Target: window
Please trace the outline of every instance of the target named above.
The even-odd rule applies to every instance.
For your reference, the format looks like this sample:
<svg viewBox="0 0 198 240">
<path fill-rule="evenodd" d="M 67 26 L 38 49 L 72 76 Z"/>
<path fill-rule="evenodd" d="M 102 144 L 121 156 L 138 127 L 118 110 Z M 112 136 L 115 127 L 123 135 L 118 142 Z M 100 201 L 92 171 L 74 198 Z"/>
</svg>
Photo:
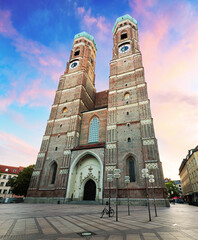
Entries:
<svg viewBox="0 0 198 240">
<path fill-rule="evenodd" d="M 121 33 L 121 40 L 128 38 L 127 37 L 127 33 L 123 33 L 122 35 Z"/>
<path fill-rule="evenodd" d="M 78 51 L 75 51 L 74 56 L 78 56 L 80 54 L 80 50 L 76 50 Z"/>
<path fill-rule="evenodd" d="M 3 175 L 3 179 L 6 179 L 6 175 Z"/>
<path fill-rule="evenodd" d="M 65 107 L 62 109 L 62 113 L 65 113 L 67 111 L 67 107 Z"/>
<path fill-rule="evenodd" d="M 0 186 L 4 186 L 4 182 L 2 182 L 1 181 Z"/>
<path fill-rule="evenodd" d="M 129 112 L 127 112 L 126 115 L 129 115 Z"/>
<path fill-rule="evenodd" d="M 59 133 L 57 137 L 60 138 L 60 134 Z"/>
<path fill-rule="evenodd" d="M 94 142 L 98 142 L 99 140 L 99 119 L 96 117 L 95 117 L 91 120 L 90 124 L 89 135 L 89 143 Z"/>
<path fill-rule="evenodd" d="M 7 190 L 5 190 L 4 189 L 3 194 L 7 194 Z"/>
<path fill-rule="evenodd" d="M 55 151 L 59 150 L 58 149 L 58 147 L 55 147 Z"/>
<path fill-rule="evenodd" d="M 130 98 L 130 94 L 128 92 L 124 94 L 124 99 L 127 100 Z"/>
<path fill-rule="evenodd" d="M 60 124 L 60 129 L 62 126 L 62 124 Z"/>
<path fill-rule="evenodd" d="M 16 173 L 17 171 L 17 169 L 13 169 L 13 172 Z"/>
<path fill-rule="evenodd" d="M 57 164 L 58 163 L 54 162 L 51 167 L 51 172 L 50 170 L 51 174 L 51 182 L 49 183 L 54 184 L 55 182 L 57 170 Z"/>
<path fill-rule="evenodd" d="M 130 175 L 130 182 L 135 182 L 135 161 L 133 157 L 129 157 L 127 160 L 128 172 L 129 177 Z"/>
<path fill-rule="evenodd" d="M 131 138 L 127 138 L 129 139 L 126 141 L 131 142 Z"/>
<path fill-rule="evenodd" d="M 127 126 L 130 127 L 130 124 L 128 122 Z"/>
<path fill-rule="evenodd" d="M 5 171 L 8 171 L 10 169 L 6 168 Z"/>
</svg>

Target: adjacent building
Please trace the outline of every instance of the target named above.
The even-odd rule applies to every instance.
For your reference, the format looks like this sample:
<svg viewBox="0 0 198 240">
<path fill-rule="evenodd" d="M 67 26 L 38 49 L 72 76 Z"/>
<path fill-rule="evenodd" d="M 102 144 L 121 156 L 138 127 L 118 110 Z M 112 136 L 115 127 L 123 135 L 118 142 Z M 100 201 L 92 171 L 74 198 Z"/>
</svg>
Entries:
<svg viewBox="0 0 198 240">
<path fill-rule="evenodd" d="M 185 159 L 184 158 L 179 169 L 179 173 L 181 181 L 182 188 L 183 190 L 183 194 L 185 198 L 189 203 L 196 204 L 198 205 L 198 145 L 196 148 L 189 150 L 187 155 Z"/>
<path fill-rule="evenodd" d="M 127 199 L 127 187 L 124 180 L 126 175 L 130 177 L 129 190 L 130 201 L 134 201 L 138 204 L 144 204 L 146 200 L 145 182 L 142 176 L 141 169 L 153 166 L 152 173 L 155 177 L 155 193 L 158 203 L 164 206 L 168 204 L 167 195 L 154 129 L 147 89 L 147 83 L 145 82 L 141 51 L 139 47 L 137 21 L 127 14 L 116 20 L 113 30 L 113 44 L 112 59 L 110 63 L 109 89 L 101 92 L 96 92 L 95 85 L 95 62 L 97 47 L 94 38 L 85 31 L 75 35 L 70 57 L 64 73 L 60 78 L 54 101 L 44 135 L 34 171 L 31 180 L 26 200 L 30 202 L 54 202 L 61 200 L 65 202 L 74 201 L 93 200 L 101 202 L 108 198 L 110 189 L 112 197 L 115 197 L 116 191 L 115 181 L 109 185 L 107 181 L 107 173 L 112 174 L 118 167 L 121 171 L 121 176 L 118 182 L 118 194 L 120 202 Z M 149 185 L 149 195 L 151 190 Z"/>
<path fill-rule="evenodd" d="M 0 165 L 0 197 L 5 198 L 13 197 L 12 196 L 12 192 L 9 185 L 8 187 L 7 184 L 7 183 L 10 178 L 17 177 L 17 176 L 23 169 L 23 167 L 17 167 L 4 165 Z"/>
</svg>

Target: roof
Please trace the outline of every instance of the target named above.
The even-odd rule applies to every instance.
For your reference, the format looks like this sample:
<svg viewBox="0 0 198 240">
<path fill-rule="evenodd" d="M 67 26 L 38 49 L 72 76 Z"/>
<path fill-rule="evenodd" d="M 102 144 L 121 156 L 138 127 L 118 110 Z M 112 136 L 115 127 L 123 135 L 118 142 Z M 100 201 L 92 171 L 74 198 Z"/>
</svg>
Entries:
<svg viewBox="0 0 198 240">
<path fill-rule="evenodd" d="M 24 167 L 21 166 L 17 167 L 4 165 L 0 165 L 0 173 L 13 174 L 18 174 L 22 171 Z"/>
<path fill-rule="evenodd" d="M 86 32 L 82 32 L 77 34 L 74 36 L 74 39 L 76 39 L 84 36 L 85 37 L 92 41 L 93 42 L 96 49 L 97 51 L 97 47 L 93 36 L 92 36 Z"/>
<path fill-rule="evenodd" d="M 133 22 L 133 23 L 137 25 L 137 21 L 128 14 L 125 15 L 118 18 L 117 19 L 113 28 L 112 31 L 114 34 L 114 31 L 118 23 L 124 20 L 128 19 Z"/>
</svg>

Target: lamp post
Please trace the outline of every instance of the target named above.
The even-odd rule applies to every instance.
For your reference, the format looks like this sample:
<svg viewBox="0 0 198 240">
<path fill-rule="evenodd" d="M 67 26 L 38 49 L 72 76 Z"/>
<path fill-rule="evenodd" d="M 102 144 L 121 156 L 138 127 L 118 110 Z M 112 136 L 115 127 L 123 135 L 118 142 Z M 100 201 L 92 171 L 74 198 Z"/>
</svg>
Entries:
<svg viewBox="0 0 198 240">
<path fill-rule="evenodd" d="M 110 184 L 113 180 L 113 174 L 107 174 L 107 181 L 109 184 L 109 218 L 110 216 L 110 207 L 111 209 L 110 201 L 111 197 Z"/>
<path fill-rule="evenodd" d="M 152 187 L 152 192 L 154 203 L 155 215 L 157 218 L 157 212 L 155 198 L 154 190 L 154 186 L 153 186 L 155 181 L 154 176 L 155 175 L 149 175 L 149 182 L 151 183 Z"/>
<path fill-rule="evenodd" d="M 129 176 L 125 176 L 125 182 L 127 185 L 127 191 L 128 205 L 128 215 L 130 215 L 130 209 L 129 202 L 129 198 L 128 185 L 130 181 L 130 177 Z"/>
<path fill-rule="evenodd" d="M 116 221 L 118 221 L 118 180 L 120 177 L 120 169 L 114 169 L 114 177 L 116 180 Z"/>
<path fill-rule="evenodd" d="M 148 178 L 149 177 L 148 170 L 147 168 L 143 168 L 142 171 L 142 176 L 145 180 L 146 193 L 147 201 L 148 210 L 149 216 L 149 221 L 151 221 L 150 207 L 148 193 L 147 182 L 146 178 Z"/>
</svg>

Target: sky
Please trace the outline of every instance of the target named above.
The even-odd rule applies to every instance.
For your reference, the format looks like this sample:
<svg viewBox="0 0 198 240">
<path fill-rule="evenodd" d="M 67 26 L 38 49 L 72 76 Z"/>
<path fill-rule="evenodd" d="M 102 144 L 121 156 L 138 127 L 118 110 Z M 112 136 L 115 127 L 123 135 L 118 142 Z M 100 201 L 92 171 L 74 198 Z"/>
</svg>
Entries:
<svg viewBox="0 0 198 240">
<path fill-rule="evenodd" d="M 27 166 L 35 163 L 50 111 L 58 84 L 60 75 L 63 74 L 70 55 L 75 34 L 85 31 L 94 36 L 98 50 L 96 60 L 96 90 L 100 91 L 108 89 L 109 79 L 109 64 L 112 57 L 112 48 L 113 42 L 112 29 L 118 17 L 129 14 L 138 21 L 139 43 L 142 54 L 145 71 L 145 79 L 147 83 L 149 96 L 156 137 L 158 141 L 159 152 L 165 176 L 174 180 L 179 178 L 179 168 L 182 161 L 186 156 L 189 149 L 195 148 L 198 144 L 198 43 L 198 0 L 114 0 L 110 1 L 98 0 L 55 0 L 41 0 L 37 1 L 17 0 L 0 0 L 0 164 L 16 166 Z"/>
</svg>

